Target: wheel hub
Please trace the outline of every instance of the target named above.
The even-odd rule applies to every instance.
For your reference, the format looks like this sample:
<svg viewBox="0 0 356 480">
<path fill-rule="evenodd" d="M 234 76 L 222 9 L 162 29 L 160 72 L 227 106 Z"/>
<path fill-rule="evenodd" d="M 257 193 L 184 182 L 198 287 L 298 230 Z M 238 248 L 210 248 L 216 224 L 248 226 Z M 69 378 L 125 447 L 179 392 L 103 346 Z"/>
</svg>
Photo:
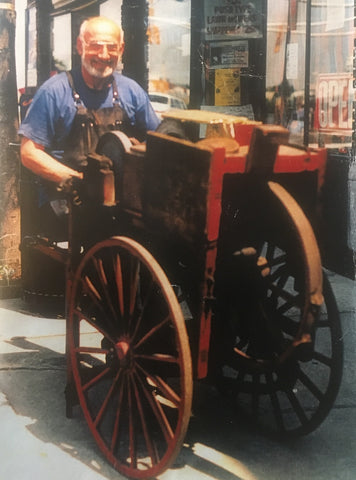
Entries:
<svg viewBox="0 0 356 480">
<path fill-rule="evenodd" d="M 120 340 L 115 344 L 115 348 L 116 354 L 118 358 L 120 366 L 124 368 L 129 368 L 132 364 L 132 351 L 131 351 L 129 342 L 126 340 Z"/>
</svg>

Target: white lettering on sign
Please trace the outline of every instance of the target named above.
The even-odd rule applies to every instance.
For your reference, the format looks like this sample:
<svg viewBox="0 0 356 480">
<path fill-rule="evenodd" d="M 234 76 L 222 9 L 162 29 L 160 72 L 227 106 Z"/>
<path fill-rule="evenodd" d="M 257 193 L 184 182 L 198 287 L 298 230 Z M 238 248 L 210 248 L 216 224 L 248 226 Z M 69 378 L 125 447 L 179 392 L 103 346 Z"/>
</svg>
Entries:
<svg viewBox="0 0 356 480">
<path fill-rule="evenodd" d="M 204 0 L 204 29 L 205 39 L 213 41 L 218 40 L 223 40 L 241 38 L 261 38 L 263 34 L 263 15 L 262 0 L 255 0 L 251 2 L 250 0 Z"/>
<path fill-rule="evenodd" d="M 339 75 L 321 75 L 319 79 L 317 91 L 317 115 L 316 128 L 323 130 L 352 130 L 352 124 L 353 90 L 353 81 L 351 76 L 347 74 L 341 74 Z"/>
</svg>

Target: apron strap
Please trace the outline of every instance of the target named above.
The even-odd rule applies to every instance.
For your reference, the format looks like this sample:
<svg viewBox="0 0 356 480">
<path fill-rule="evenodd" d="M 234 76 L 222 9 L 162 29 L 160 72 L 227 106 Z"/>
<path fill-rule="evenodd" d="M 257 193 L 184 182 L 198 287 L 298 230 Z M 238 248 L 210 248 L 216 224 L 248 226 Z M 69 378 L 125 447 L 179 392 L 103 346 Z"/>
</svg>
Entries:
<svg viewBox="0 0 356 480">
<path fill-rule="evenodd" d="M 112 85 L 113 89 L 113 104 L 118 103 L 120 102 L 119 97 L 117 85 L 114 75 L 113 77 Z"/>
<path fill-rule="evenodd" d="M 66 71 L 67 78 L 72 91 L 73 96 L 75 105 L 78 107 L 80 104 L 81 106 L 81 100 L 79 95 L 76 91 L 72 75 L 69 71 Z"/>
</svg>

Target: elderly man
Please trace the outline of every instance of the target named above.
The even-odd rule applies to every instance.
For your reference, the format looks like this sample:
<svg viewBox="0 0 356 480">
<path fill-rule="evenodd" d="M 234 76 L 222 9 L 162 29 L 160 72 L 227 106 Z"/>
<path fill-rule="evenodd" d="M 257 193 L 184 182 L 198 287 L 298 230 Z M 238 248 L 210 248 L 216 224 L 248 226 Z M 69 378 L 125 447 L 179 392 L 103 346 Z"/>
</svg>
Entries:
<svg viewBox="0 0 356 480">
<path fill-rule="evenodd" d="M 145 91 L 134 81 L 120 74 L 115 70 L 122 56 L 124 47 L 122 30 L 110 19 L 103 17 L 93 17 L 83 22 L 77 41 L 77 50 L 81 58 L 81 67 L 71 71 L 58 74 L 46 81 L 37 92 L 25 118 L 20 127 L 19 132 L 22 136 L 21 149 L 21 157 L 23 165 L 42 178 L 39 205 L 43 210 L 45 216 L 55 214 L 59 216 L 66 211 L 65 203 L 58 201 L 58 193 L 54 187 L 73 177 L 82 178 L 81 168 L 87 153 L 95 149 L 99 136 L 107 130 L 120 129 L 130 137 L 143 141 L 147 130 L 155 130 L 159 123 Z"/>
</svg>

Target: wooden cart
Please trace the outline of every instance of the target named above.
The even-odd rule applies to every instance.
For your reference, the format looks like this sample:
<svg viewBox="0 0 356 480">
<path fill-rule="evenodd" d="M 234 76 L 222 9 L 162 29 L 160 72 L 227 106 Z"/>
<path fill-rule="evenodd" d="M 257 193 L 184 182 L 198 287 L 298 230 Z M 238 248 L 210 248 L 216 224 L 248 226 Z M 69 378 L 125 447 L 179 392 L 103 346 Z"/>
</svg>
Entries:
<svg viewBox="0 0 356 480">
<path fill-rule="evenodd" d="M 265 428 L 283 435 L 306 434 L 317 428 L 327 415 L 337 395 L 342 371 L 342 336 L 336 303 L 322 268 L 315 236 L 306 215 L 287 189 L 300 196 L 309 215 L 315 212 L 325 164 L 325 151 L 302 149 L 287 145 L 287 131 L 278 127 L 260 125 L 240 119 L 211 120 L 204 118 L 213 134 L 201 141 L 196 142 L 157 132 L 149 133 L 146 146 L 133 146 L 123 132 L 111 132 L 101 137 L 96 153 L 89 156 L 82 187 L 70 191 L 69 249 L 61 249 L 53 239 L 47 240 L 35 236 L 23 247 L 50 256 L 66 265 L 67 356 L 68 360 L 67 415 L 79 401 L 90 429 L 104 455 L 117 470 L 131 478 L 154 478 L 171 465 L 181 448 L 191 416 L 193 380 L 208 378 L 228 398 Z M 196 113 L 187 120 L 204 124 Z"/>
</svg>

